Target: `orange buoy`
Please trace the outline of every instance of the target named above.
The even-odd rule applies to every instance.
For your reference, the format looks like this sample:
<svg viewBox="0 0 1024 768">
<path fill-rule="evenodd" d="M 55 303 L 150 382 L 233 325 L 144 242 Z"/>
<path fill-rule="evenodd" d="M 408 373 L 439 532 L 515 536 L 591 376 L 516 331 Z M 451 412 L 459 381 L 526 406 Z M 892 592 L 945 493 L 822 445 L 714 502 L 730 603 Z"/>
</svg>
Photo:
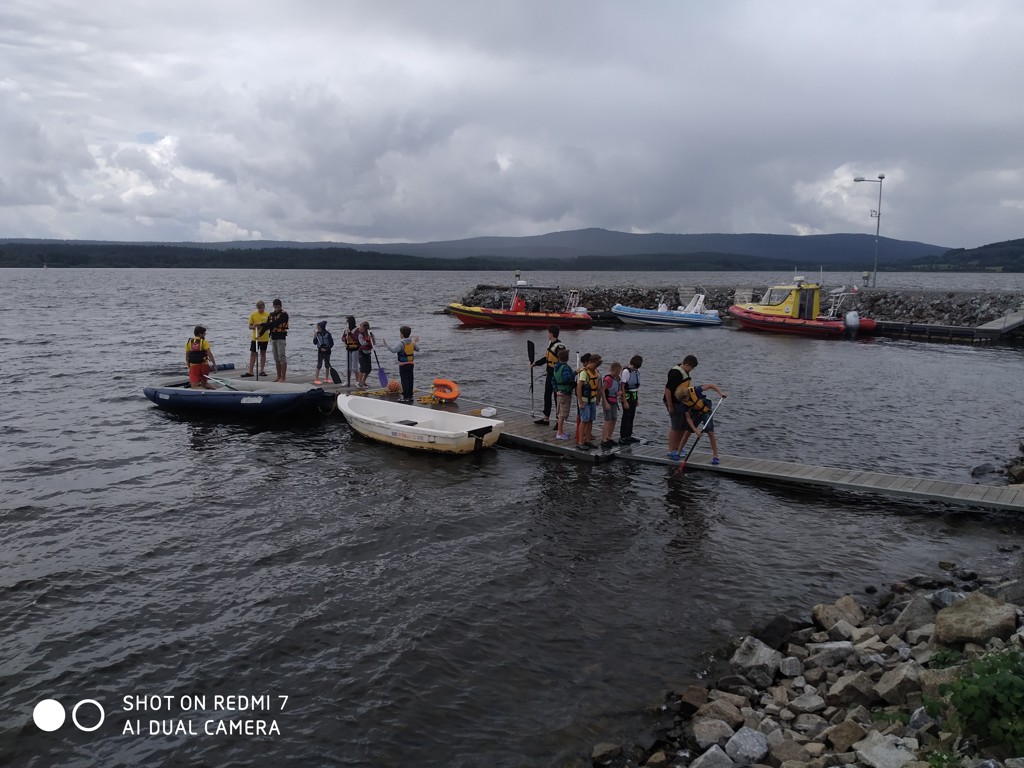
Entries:
<svg viewBox="0 0 1024 768">
<path fill-rule="evenodd" d="M 444 402 L 452 402 L 456 400 L 460 393 L 459 386 L 453 381 L 440 378 L 435 378 L 432 383 L 432 395 L 438 400 Z"/>
</svg>

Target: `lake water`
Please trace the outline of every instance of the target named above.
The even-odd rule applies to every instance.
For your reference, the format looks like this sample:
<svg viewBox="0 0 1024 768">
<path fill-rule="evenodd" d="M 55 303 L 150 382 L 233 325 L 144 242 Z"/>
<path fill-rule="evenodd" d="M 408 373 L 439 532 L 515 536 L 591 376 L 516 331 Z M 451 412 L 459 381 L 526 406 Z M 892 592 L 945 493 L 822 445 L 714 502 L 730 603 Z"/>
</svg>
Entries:
<svg viewBox="0 0 1024 768">
<path fill-rule="evenodd" d="M 323 318 L 339 338 L 345 314 L 369 320 L 379 338 L 397 341 L 397 326 L 408 322 L 424 348 L 415 365 L 420 386 L 439 375 L 459 381 L 464 408 L 494 405 L 500 414 L 540 409 L 541 380 L 531 396 L 525 341 L 544 347 L 544 333 L 461 328 L 453 318 L 435 312 L 479 283 L 505 282 L 506 275 L 467 272 L 228 271 L 228 270 L 3 270 L 7 299 L 0 334 L 7 358 L 0 430 L 0 756 L 11 766 L 550 766 L 574 754 L 589 754 L 593 742 L 633 735 L 643 727 L 639 712 L 665 688 L 706 668 L 708 653 L 780 611 L 804 612 L 813 604 L 955 561 L 984 572 L 1018 572 L 1020 555 L 998 547 L 1022 542 L 1020 523 L 1004 516 L 846 494 L 816 492 L 616 462 L 592 466 L 504 448 L 465 458 L 414 455 L 365 441 L 340 420 L 269 426 L 180 419 L 156 411 L 141 388 L 181 369 L 183 342 L 198 321 L 207 328 L 218 361 L 243 365 L 248 357 L 245 322 L 256 298 L 282 298 L 293 322 L 289 342 L 291 372 L 311 374 L 316 361 L 311 329 Z M 700 358 L 696 381 L 719 383 L 731 395 L 718 412 L 722 453 L 847 466 L 970 482 L 970 468 L 1015 454 L 1024 429 L 1019 395 L 1024 349 L 958 346 L 878 339 L 854 343 L 784 338 L 731 330 L 601 328 L 563 333 L 571 349 L 626 362 L 632 354 L 643 354 L 637 435 L 664 442 L 667 424 L 658 400 L 667 370 L 689 352 Z M 527 276 L 540 285 L 766 285 L 788 275 L 539 273 Z M 880 275 L 879 287 L 1021 290 L 1024 275 Z M 93 699 L 106 713 L 95 731 L 67 724 L 54 733 L 32 725 L 32 709 L 42 699 L 57 699 L 69 713 L 76 703 Z M 278 731 L 268 735 L 205 735 L 228 720 L 264 720 Z M 248 696 L 254 708 L 239 715 L 213 696 Z M 88 729 L 98 724 L 98 706 L 81 704 L 77 720 Z M 833 285 L 860 276 L 825 275 Z"/>
</svg>

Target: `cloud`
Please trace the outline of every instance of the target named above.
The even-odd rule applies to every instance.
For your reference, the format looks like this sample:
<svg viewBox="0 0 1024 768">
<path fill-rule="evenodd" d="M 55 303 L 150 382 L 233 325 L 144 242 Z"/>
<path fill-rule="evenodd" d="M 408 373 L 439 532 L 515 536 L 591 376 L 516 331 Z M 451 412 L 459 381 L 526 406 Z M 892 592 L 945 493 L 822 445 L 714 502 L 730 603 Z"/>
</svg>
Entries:
<svg viewBox="0 0 1024 768">
<path fill-rule="evenodd" d="M 0 143 L 0 236 L 157 240 L 286 239 L 290 240 L 419 241 L 491 234 L 522 235 L 589 226 L 644 232 L 870 232 L 877 185 L 853 183 L 852 176 L 884 174 L 882 233 L 887 236 L 966 247 L 1022 236 L 1019 217 L 1024 160 L 1019 145 L 1024 106 L 1016 96 L 1024 6 L 995 0 L 961 7 L 931 0 L 761 3 L 751 0 L 630 6 L 612 2 L 456 1 L 375 3 L 298 0 L 290 4 L 187 0 L 163 7 L 136 0 L 73 3 L 68 0 L 10 0 L 0 12 Z"/>
</svg>

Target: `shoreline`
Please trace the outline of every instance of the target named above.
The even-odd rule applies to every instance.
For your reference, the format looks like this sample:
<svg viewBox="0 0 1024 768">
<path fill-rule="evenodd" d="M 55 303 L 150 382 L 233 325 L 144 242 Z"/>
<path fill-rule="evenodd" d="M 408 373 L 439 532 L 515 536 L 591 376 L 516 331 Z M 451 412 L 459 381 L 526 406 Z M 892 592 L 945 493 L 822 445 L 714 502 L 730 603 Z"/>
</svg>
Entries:
<svg viewBox="0 0 1024 768">
<path fill-rule="evenodd" d="M 742 765 L 763 765 L 775 768 L 826 768 L 843 764 L 879 768 L 955 768 L 965 766 L 1024 768 L 1024 758 L 958 729 L 943 705 L 945 686 L 951 684 L 985 653 L 1010 649 L 1024 654 L 1024 579 L 981 575 L 942 561 L 936 576 L 915 575 L 880 590 L 869 586 L 863 596 L 844 595 L 834 602 L 814 605 L 804 619 L 781 614 L 737 642 L 727 664 L 715 665 L 708 676 L 717 682 L 694 680 L 678 690 L 670 691 L 644 715 L 646 731 L 632 743 L 605 741 L 593 745 L 589 765 L 614 767 L 639 766 L 654 768 L 730 768 Z M 1002 551 L 1018 551 L 1014 544 Z"/>
</svg>

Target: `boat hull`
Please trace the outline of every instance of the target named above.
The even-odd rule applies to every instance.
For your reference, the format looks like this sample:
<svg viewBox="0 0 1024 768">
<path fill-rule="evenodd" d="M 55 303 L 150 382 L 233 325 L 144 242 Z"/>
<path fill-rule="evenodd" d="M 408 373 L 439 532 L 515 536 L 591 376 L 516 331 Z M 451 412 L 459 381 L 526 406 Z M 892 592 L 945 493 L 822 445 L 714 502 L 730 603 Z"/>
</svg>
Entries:
<svg viewBox="0 0 1024 768">
<path fill-rule="evenodd" d="M 246 382 L 231 382 L 232 388 L 222 388 L 214 390 L 187 388 L 184 382 L 169 382 L 162 385 L 145 387 L 143 391 L 146 397 L 162 410 L 173 413 L 188 415 L 224 415 L 236 417 L 258 417 L 262 418 L 301 414 L 328 414 L 334 410 L 334 395 L 319 388 L 311 388 L 303 385 L 279 384 L 250 384 Z"/>
<path fill-rule="evenodd" d="M 843 319 L 804 319 L 766 314 L 745 308 L 738 305 L 734 305 L 729 308 L 728 312 L 744 329 L 821 338 L 842 338 L 848 335 L 871 335 L 878 325 L 872 318 L 860 318 L 858 327 L 848 327 Z"/>
<path fill-rule="evenodd" d="M 656 310 L 639 308 L 616 304 L 611 308 L 611 312 L 623 322 L 629 324 L 675 327 L 721 326 L 722 322 L 721 318 L 717 314 L 695 313 L 684 312 L 676 310 Z"/>
<path fill-rule="evenodd" d="M 337 396 L 338 408 L 354 430 L 365 437 L 383 443 L 413 450 L 455 454 L 472 453 L 492 446 L 496 443 L 504 425 L 504 421 L 397 403 L 392 401 L 341 394 Z"/>
<path fill-rule="evenodd" d="M 449 304 L 447 311 L 459 319 L 463 325 L 474 327 L 539 328 L 546 328 L 552 324 L 557 324 L 561 329 L 574 328 L 590 328 L 594 322 L 588 313 L 515 311 L 503 309 L 492 309 L 476 306 L 468 306 L 460 304 Z"/>
</svg>

